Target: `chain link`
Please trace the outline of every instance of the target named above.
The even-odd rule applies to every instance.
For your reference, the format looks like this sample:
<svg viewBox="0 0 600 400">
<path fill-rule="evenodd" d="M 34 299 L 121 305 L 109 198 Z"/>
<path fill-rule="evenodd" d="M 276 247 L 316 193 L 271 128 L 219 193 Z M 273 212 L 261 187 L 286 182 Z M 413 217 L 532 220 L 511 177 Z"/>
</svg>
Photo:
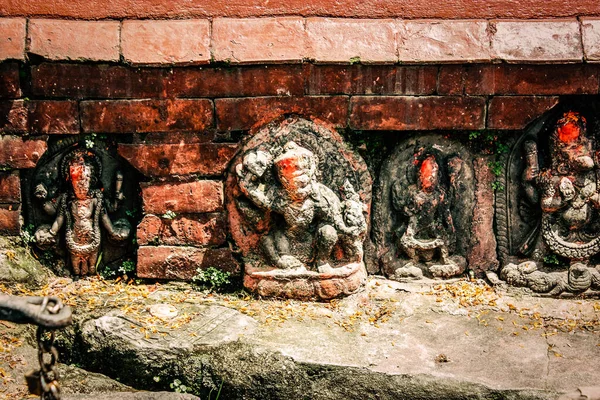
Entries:
<svg viewBox="0 0 600 400">
<path fill-rule="evenodd" d="M 55 331 L 39 326 L 37 330 L 38 358 L 40 367 L 39 376 L 40 390 L 41 388 L 40 400 L 60 400 L 60 395 L 59 374 L 57 366 L 58 360 L 58 351 L 54 345 L 55 337 Z M 62 303 L 58 302 L 52 302 L 46 297 L 43 301 L 41 306 L 43 310 L 51 314 L 56 314 L 62 309 Z M 45 361 L 49 358 L 48 362 Z"/>
</svg>

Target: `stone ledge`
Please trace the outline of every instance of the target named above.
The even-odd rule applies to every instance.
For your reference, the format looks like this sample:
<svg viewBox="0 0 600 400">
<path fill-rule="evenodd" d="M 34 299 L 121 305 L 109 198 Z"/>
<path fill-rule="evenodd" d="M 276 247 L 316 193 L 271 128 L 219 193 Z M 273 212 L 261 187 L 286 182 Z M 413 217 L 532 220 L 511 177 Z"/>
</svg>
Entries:
<svg viewBox="0 0 600 400">
<path fill-rule="evenodd" d="M 598 42 L 599 18 L 584 17 L 580 23 L 575 17 L 540 20 L 504 20 L 482 19 L 454 20 L 334 18 L 286 16 L 262 18 L 229 18 L 173 20 L 147 20 L 101 21 L 30 19 L 28 32 L 29 50 L 12 42 L 12 37 L 20 37 L 24 34 L 19 27 L 25 26 L 25 19 L 5 18 L 0 20 L 0 40 L 12 43 L 0 55 L 0 59 L 12 58 L 25 59 L 25 50 L 52 60 L 85 60 L 118 61 L 121 57 L 127 62 L 139 65 L 162 65 L 207 63 L 211 60 L 235 64 L 262 63 L 296 63 L 311 59 L 319 63 L 367 63 L 383 64 L 406 63 L 469 63 L 496 60 L 500 61 L 530 63 L 584 62 L 584 49 L 587 61 L 600 61 Z M 75 32 L 78 40 L 71 40 Z M 168 37 L 172 40 L 160 40 Z"/>
</svg>

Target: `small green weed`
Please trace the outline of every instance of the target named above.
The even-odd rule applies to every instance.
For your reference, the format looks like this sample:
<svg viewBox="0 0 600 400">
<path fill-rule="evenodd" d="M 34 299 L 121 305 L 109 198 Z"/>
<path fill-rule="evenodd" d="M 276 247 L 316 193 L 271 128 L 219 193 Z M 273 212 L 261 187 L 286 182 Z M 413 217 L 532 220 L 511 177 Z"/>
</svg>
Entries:
<svg viewBox="0 0 600 400">
<path fill-rule="evenodd" d="M 175 218 L 176 218 L 177 214 L 174 212 L 170 210 L 169 210 L 163 214 L 162 217 L 163 218 L 171 220 Z"/>
<path fill-rule="evenodd" d="M 230 273 L 213 267 L 209 267 L 205 269 L 199 268 L 196 270 L 197 274 L 192 278 L 193 283 L 199 286 L 205 287 L 211 290 L 217 290 L 230 283 Z"/>
</svg>

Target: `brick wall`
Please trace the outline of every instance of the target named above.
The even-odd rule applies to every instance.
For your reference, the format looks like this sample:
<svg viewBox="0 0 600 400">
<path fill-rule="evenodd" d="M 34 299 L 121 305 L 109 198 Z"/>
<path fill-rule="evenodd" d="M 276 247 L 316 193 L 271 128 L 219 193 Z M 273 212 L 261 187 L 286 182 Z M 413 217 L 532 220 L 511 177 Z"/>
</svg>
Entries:
<svg viewBox="0 0 600 400">
<path fill-rule="evenodd" d="M 385 131 L 398 140 L 409 133 L 439 130 L 453 134 L 476 130 L 517 131 L 557 104 L 562 96 L 600 94 L 600 7 L 596 1 L 581 1 L 566 8 L 562 1 L 526 2 L 517 10 L 507 10 L 501 1 L 453 0 L 442 9 L 439 3 L 378 1 L 352 2 L 274 1 L 256 8 L 249 1 L 227 7 L 218 2 L 164 2 L 103 2 L 55 1 L 51 9 L 44 2 L 12 2 L 0 12 L 0 89 L 0 232 L 7 234 L 19 234 L 21 199 L 19 172 L 34 167 L 47 148 L 48 138 L 58 135 L 105 134 L 119 142 L 118 153 L 148 179 L 141 191 L 144 215 L 137 229 L 139 274 L 144 277 L 190 279 L 197 266 L 218 265 L 234 273 L 240 269 L 229 247 L 223 196 L 224 173 L 244 137 L 255 128 L 282 115 L 296 114 L 329 122 L 339 129 L 370 132 Z M 173 221 L 158 217 L 169 210 L 177 214 Z M 150 20 L 146 17 L 183 17 L 191 19 Z"/>
</svg>

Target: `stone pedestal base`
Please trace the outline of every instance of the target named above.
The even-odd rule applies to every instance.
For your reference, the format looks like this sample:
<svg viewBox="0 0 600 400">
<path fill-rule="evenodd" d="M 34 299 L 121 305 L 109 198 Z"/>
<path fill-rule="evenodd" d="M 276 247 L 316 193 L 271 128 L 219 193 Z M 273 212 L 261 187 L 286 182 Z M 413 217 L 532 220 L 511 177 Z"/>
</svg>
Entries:
<svg viewBox="0 0 600 400">
<path fill-rule="evenodd" d="M 322 273 L 304 270 L 289 270 L 258 268 L 247 266 L 244 277 L 244 285 L 247 289 L 265 297 L 273 297 L 303 300 L 328 300 L 338 297 L 351 294 L 359 290 L 365 283 L 367 274 L 364 262 L 351 263 L 338 268 L 334 268 L 327 272 Z"/>
</svg>

